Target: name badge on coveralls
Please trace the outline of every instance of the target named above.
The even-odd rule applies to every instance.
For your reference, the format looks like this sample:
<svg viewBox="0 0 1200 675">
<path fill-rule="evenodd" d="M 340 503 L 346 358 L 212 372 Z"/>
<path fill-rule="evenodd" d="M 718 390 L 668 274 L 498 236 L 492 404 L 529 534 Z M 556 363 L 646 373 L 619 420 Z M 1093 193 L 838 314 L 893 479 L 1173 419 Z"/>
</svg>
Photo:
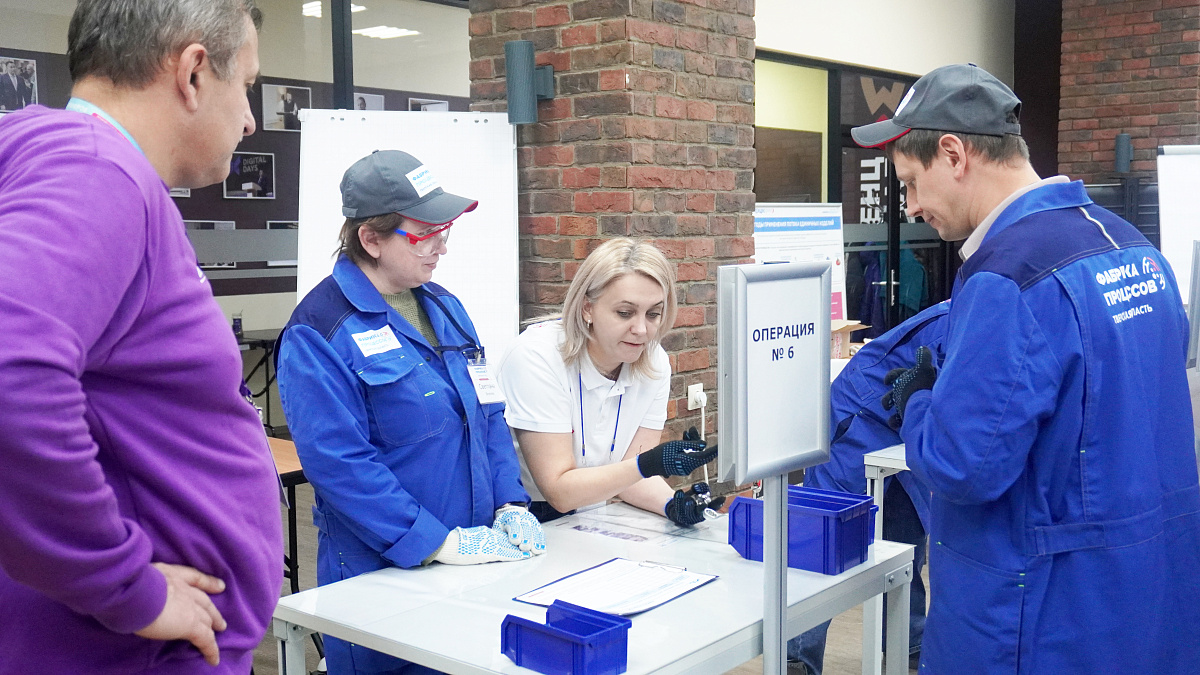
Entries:
<svg viewBox="0 0 1200 675">
<path fill-rule="evenodd" d="M 468 361 L 468 369 L 480 404 L 501 403 L 505 401 L 504 395 L 497 382 L 490 372 L 485 358 L 477 361 Z"/>
<path fill-rule="evenodd" d="M 401 344 L 396 337 L 390 326 L 386 325 L 379 329 L 352 334 L 354 340 L 365 357 L 402 348 Z"/>
</svg>

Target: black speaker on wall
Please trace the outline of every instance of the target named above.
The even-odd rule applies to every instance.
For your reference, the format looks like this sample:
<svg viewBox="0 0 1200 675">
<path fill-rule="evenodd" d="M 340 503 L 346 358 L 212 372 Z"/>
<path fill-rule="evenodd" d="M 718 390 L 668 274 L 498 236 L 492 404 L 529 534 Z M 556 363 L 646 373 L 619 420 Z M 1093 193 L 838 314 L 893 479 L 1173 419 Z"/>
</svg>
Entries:
<svg viewBox="0 0 1200 675">
<path fill-rule="evenodd" d="M 1115 171 L 1119 173 L 1127 173 L 1130 171 L 1132 155 L 1132 148 L 1130 135 L 1126 133 L 1119 133 L 1115 139 Z"/>
<path fill-rule="evenodd" d="M 525 39 L 505 42 L 505 61 L 508 118 L 511 124 L 525 124 L 537 122 L 537 101 L 555 98 L 554 73 L 552 65 L 535 66 L 534 43 Z"/>
</svg>

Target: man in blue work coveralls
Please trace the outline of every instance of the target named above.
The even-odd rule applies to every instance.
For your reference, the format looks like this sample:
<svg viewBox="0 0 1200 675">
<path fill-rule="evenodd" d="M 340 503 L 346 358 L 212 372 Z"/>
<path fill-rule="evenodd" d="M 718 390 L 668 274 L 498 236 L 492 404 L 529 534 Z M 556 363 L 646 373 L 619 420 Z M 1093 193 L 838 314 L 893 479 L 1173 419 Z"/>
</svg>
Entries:
<svg viewBox="0 0 1200 675">
<path fill-rule="evenodd" d="M 805 470 L 805 486 L 858 494 L 866 493 L 865 454 L 903 443 L 898 432 L 888 422 L 893 413 L 884 409 L 882 399 L 892 388 L 887 374 L 914 362 L 918 347 L 926 346 L 940 363 L 949 307 L 948 301 L 928 308 L 863 346 L 831 385 L 830 461 Z M 910 608 L 909 647 L 915 659 L 920 650 L 926 615 L 926 591 L 920 572 L 925 558 L 929 492 L 910 472 L 905 471 L 885 480 L 883 539 L 916 545 Z M 821 675 L 828 625 L 828 621 L 788 641 L 789 669 L 810 675 Z"/>
<path fill-rule="evenodd" d="M 971 64 L 936 69 L 916 82 L 891 119 L 852 130 L 859 145 L 886 148 L 906 189 L 908 214 L 922 217 L 946 240 L 965 240 L 947 327 L 944 365 L 936 369 L 932 354 L 920 349 L 915 364 L 896 379 L 885 404 L 894 407 L 912 472 L 930 489 L 930 579 L 934 589 L 922 647 L 921 673 L 1195 673 L 1200 656 L 1195 630 L 1200 621 L 1200 499 L 1185 360 L 1188 327 L 1176 281 L 1163 256 L 1128 223 L 1092 203 L 1081 184 L 1060 176 L 1042 180 L 1030 166 L 1019 123 L 1020 101 L 1005 84 Z"/>
</svg>

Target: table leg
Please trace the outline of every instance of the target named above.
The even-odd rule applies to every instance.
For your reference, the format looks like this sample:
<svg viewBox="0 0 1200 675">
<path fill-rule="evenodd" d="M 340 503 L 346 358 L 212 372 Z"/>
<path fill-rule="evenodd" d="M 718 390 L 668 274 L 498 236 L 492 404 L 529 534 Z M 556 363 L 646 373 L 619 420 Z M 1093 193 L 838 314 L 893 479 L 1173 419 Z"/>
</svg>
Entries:
<svg viewBox="0 0 1200 675">
<path fill-rule="evenodd" d="M 888 628 L 886 651 L 888 655 L 886 675 L 907 675 L 909 671 L 908 665 L 909 645 L 909 614 L 910 594 L 913 566 L 909 565 L 902 570 L 895 572 L 895 580 L 889 574 L 889 583 L 897 584 L 886 593 L 887 601 L 887 620 Z"/>
<path fill-rule="evenodd" d="M 883 626 L 883 603 L 882 596 L 874 596 L 863 604 L 863 649 L 862 653 L 863 675 L 881 675 L 882 671 L 881 653 Z M 875 541 L 882 541 L 883 527 L 883 508 L 885 477 L 884 471 L 878 467 L 866 466 L 868 493 L 873 497 L 874 503 L 878 508 L 875 519 Z"/>
<path fill-rule="evenodd" d="M 264 372 L 266 384 L 264 388 L 264 392 L 265 400 L 264 404 L 265 412 L 265 423 L 267 428 L 271 429 L 271 434 L 274 435 L 274 427 L 271 421 L 271 393 L 272 375 L 271 377 L 274 345 L 272 344 L 264 347 L 265 357 L 265 363 Z"/>
<path fill-rule="evenodd" d="M 862 675 L 881 675 L 882 667 L 883 599 L 883 595 L 876 595 L 863 603 L 863 635 L 862 658 Z M 892 637 L 890 631 L 888 637 Z"/>
<path fill-rule="evenodd" d="M 875 541 L 883 540 L 883 517 L 885 478 L 891 474 L 878 467 L 867 466 L 866 470 L 867 478 L 867 491 L 872 497 L 875 505 L 878 509 L 875 520 Z"/>
<path fill-rule="evenodd" d="M 277 641 L 277 656 L 280 675 L 306 675 L 306 666 L 304 650 L 304 638 L 309 631 L 299 626 L 277 619 L 273 619 L 273 631 Z"/>
<path fill-rule="evenodd" d="M 300 586 L 298 576 L 298 522 L 295 486 L 289 486 L 287 490 L 288 496 L 288 518 L 289 550 L 288 563 L 290 584 L 292 593 L 300 593 Z"/>
</svg>

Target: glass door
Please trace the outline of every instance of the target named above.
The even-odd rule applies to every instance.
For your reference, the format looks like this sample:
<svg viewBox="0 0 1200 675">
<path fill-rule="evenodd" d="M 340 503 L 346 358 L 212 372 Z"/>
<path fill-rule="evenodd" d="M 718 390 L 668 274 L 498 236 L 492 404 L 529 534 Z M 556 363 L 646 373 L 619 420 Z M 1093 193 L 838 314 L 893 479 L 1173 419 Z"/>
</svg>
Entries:
<svg viewBox="0 0 1200 675">
<path fill-rule="evenodd" d="M 890 117 L 913 80 L 871 75 L 845 69 L 839 73 L 839 136 L 841 143 L 837 173 L 841 175 L 836 196 L 831 189 L 830 199 L 842 202 L 847 276 L 847 316 L 870 327 L 855 334 L 855 340 L 876 337 L 925 308 L 948 297 L 958 259 L 930 226 L 907 217 L 903 192 L 894 174 L 894 168 L 880 149 L 862 148 L 852 141 L 850 128 Z"/>
</svg>

